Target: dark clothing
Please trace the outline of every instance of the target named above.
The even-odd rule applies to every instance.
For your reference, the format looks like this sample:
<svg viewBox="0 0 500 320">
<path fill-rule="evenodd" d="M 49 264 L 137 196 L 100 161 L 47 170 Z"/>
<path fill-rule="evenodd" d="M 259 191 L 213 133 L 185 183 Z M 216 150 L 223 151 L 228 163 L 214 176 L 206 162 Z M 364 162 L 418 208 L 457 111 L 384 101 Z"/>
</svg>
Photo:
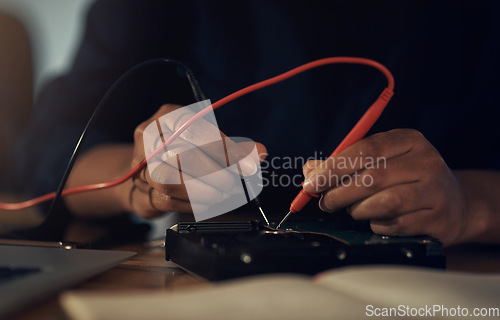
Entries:
<svg viewBox="0 0 500 320">
<path fill-rule="evenodd" d="M 32 196 L 54 190 L 80 133 L 93 109 L 113 82 L 129 68 L 147 59 L 165 57 L 177 59 L 191 66 L 213 102 L 243 87 L 268 78 L 315 59 L 334 56 L 357 56 L 371 58 L 387 66 L 395 77 L 395 96 L 370 133 L 399 128 L 414 128 L 420 130 L 442 155 L 452 169 L 500 169 L 500 24 L 500 4 L 496 1 L 305 1 L 180 1 L 111 0 L 95 2 L 89 12 L 84 39 L 70 72 L 48 84 L 37 99 L 35 116 L 28 131 L 19 143 L 15 178 Z M 317 69 L 236 100 L 215 112 L 219 126 L 228 136 L 246 136 L 267 146 L 270 157 L 312 156 L 316 150 L 328 156 L 386 85 L 386 79 L 371 67 L 352 65 L 335 65 Z M 126 81 L 115 93 L 94 127 L 85 148 L 108 142 L 132 142 L 134 127 L 153 115 L 163 103 L 191 104 L 192 99 L 189 87 L 172 67 L 149 67 Z"/>
</svg>

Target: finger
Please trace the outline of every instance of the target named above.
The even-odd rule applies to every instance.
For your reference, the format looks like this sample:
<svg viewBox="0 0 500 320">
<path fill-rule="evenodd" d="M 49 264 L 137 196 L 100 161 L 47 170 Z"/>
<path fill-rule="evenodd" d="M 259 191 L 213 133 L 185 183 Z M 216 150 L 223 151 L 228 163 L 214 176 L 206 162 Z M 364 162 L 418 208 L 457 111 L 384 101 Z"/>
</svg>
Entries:
<svg viewBox="0 0 500 320">
<path fill-rule="evenodd" d="M 149 125 L 157 119 L 162 116 L 174 110 L 181 108 L 183 106 L 170 104 L 166 104 L 161 107 L 152 117 L 145 121 L 140 124 L 134 131 L 134 157 L 132 165 L 134 166 L 144 159 L 145 154 L 144 153 L 144 132 Z"/>
<path fill-rule="evenodd" d="M 189 119 L 195 114 L 187 108 L 180 108 L 174 109 L 164 105 L 154 116 L 158 116 L 166 111 L 170 111 L 155 119 L 153 119 L 144 129 L 145 123 L 140 125 L 136 131 L 135 140 L 137 148 L 135 150 L 141 160 L 144 155 L 148 156 L 148 168 L 153 172 L 157 164 L 163 162 L 168 164 L 175 168 L 182 164 L 184 172 L 188 173 L 193 176 L 197 176 L 204 175 L 221 169 L 213 159 L 203 153 L 202 145 L 214 143 L 219 145 L 218 151 L 223 154 L 223 149 L 220 133 L 215 126 L 205 123 L 205 120 L 200 119 L 187 128 L 178 138 L 170 142 L 168 146 L 163 147 L 163 150 L 157 151 L 173 133 Z M 156 181 L 162 183 L 170 183 L 170 181 Z M 203 165 L 199 166 L 198 159 Z M 200 130 L 206 131 L 199 134 Z M 142 152 L 139 148 L 143 146 Z M 188 140 L 191 137 L 193 141 Z M 211 146 L 205 146 L 207 149 Z M 155 154 L 154 158 L 151 154 Z"/>
<path fill-rule="evenodd" d="M 324 192 L 320 201 L 320 205 L 321 209 L 328 212 L 332 212 L 360 201 L 373 195 L 383 190 L 397 185 L 411 183 L 420 179 L 419 171 L 414 169 L 418 166 L 418 159 L 405 154 L 387 160 L 387 162 L 381 163 L 375 167 L 361 170 L 352 175 L 340 177 L 335 181 L 336 185 L 330 186 L 330 188 Z"/>
<path fill-rule="evenodd" d="M 397 156 L 407 153 L 423 140 L 426 141 L 422 134 L 415 130 L 405 129 L 397 129 L 387 132 L 379 133 L 361 140 L 346 149 L 334 157 L 326 160 L 323 165 L 319 166 L 310 172 L 304 184 L 304 189 L 309 192 L 314 193 L 319 193 L 326 190 L 336 182 L 337 177 L 355 174 L 354 172 L 367 168 L 380 165 L 380 163 Z M 321 185 L 317 185 L 317 183 L 324 180 L 331 182 Z"/>
<path fill-rule="evenodd" d="M 151 186 L 147 181 L 147 175 L 150 173 L 147 173 L 148 169 L 144 167 L 144 169 L 134 176 L 132 178 L 133 185 L 141 191 L 144 192 L 148 192 L 151 187 Z"/>
<path fill-rule="evenodd" d="M 213 181 L 219 182 L 229 189 L 229 193 L 221 191 L 208 184 L 204 183 L 202 179 L 195 179 L 185 173 L 182 173 L 177 169 L 163 163 L 156 167 L 153 176 L 157 178 L 150 178 L 150 174 L 145 172 L 149 169 L 144 169 L 139 175 L 134 177 L 134 183 L 142 192 L 148 192 L 151 186 L 163 193 L 171 196 L 180 200 L 193 201 L 204 203 L 214 203 L 222 201 L 228 198 L 235 188 L 231 188 L 231 184 L 225 182 L 219 171 L 212 177 Z M 176 179 L 180 180 L 178 184 L 170 183 L 156 183 L 157 180 L 171 181 Z M 187 180 L 189 181 L 190 192 L 191 196 L 189 196 L 187 191 L 186 186 L 183 182 Z"/>
<path fill-rule="evenodd" d="M 257 150 L 259 157 L 260 163 L 262 163 L 266 158 L 268 154 L 267 151 L 266 147 L 262 144 L 257 142 L 255 142 Z"/>
<path fill-rule="evenodd" d="M 199 119 L 184 130 L 179 137 L 189 144 L 188 148 L 193 147 L 200 148 L 220 165 L 225 167 L 240 161 L 241 169 L 245 175 L 254 175 L 257 171 L 256 163 L 247 158 L 248 152 L 247 153 L 237 144 L 220 131 L 216 125 L 215 118 L 211 119 L 212 115 L 210 114 L 204 117 L 208 117 L 209 121 L 204 118 Z M 170 136 L 191 118 L 196 114 L 187 108 L 182 108 L 171 112 L 163 116 L 157 120 L 160 132 L 166 137 Z M 228 159 L 231 164 L 228 165 Z"/>
<path fill-rule="evenodd" d="M 192 208 L 190 202 L 184 200 L 178 199 L 169 195 L 164 194 L 153 188 L 150 193 L 148 197 L 149 202 L 151 207 L 160 212 L 167 212 L 171 211 L 182 212 L 192 212 Z"/>
<path fill-rule="evenodd" d="M 260 162 L 264 161 L 267 156 L 267 151 L 266 147 L 262 144 L 248 139 L 246 139 L 242 141 L 231 139 L 232 140 L 236 142 L 239 147 L 243 150 L 243 154 L 244 154 L 248 155 L 256 149 L 256 154 L 257 152 L 259 162 Z"/>
<path fill-rule="evenodd" d="M 167 194 L 178 199 L 183 200 L 189 201 L 191 203 L 212 204 L 221 202 L 229 198 L 231 194 L 220 191 L 209 185 L 208 185 L 197 179 L 189 180 L 187 185 L 161 185 L 160 189 L 154 188 L 162 193 Z"/>
<path fill-rule="evenodd" d="M 189 202 L 160 194 L 159 192 L 152 188 L 147 192 L 143 192 L 137 188 L 132 188 L 130 195 L 130 205 L 133 211 L 144 218 L 151 219 L 161 216 L 166 212 L 172 211 L 185 212 L 192 212 Z"/>
<path fill-rule="evenodd" d="M 413 236 L 422 235 L 426 234 L 427 219 L 423 218 L 427 216 L 431 210 L 427 209 L 420 210 L 405 214 L 391 219 L 383 220 L 370 220 L 370 226 L 373 232 L 379 234 L 391 236 Z"/>
<path fill-rule="evenodd" d="M 237 151 L 239 155 L 244 154 L 245 158 L 234 158 L 227 146 L 222 140 L 209 143 L 199 147 L 189 145 L 188 143 L 178 141 L 169 147 L 168 151 L 153 159 L 148 159 L 148 165 L 150 169 L 154 170 L 159 163 L 165 163 L 176 169 L 188 174 L 192 177 L 199 178 L 222 170 L 232 177 L 249 176 L 256 174 L 258 169 L 257 165 L 264 159 L 265 153 L 259 152 L 258 149 L 266 151 L 263 146 L 252 141 L 248 141 L 238 144 L 238 148 L 243 151 Z M 220 158 L 225 156 L 225 162 L 221 164 L 220 161 L 213 158 L 213 154 L 218 154 Z M 173 183 L 169 181 L 163 181 L 157 180 L 157 182 L 164 183 Z M 226 142 L 229 141 L 226 137 Z"/>
<path fill-rule="evenodd" d="M 230 160 L 231 155 L 227 149 L 228 139 L 214 141 L 198 147 L 181 139 L 177 139 L 172 144 L 168 146 L 165 152 L 161 153 L 154 158 L 148 159 L 148 166 L 151 172 L 164 173 L 161 169 L 157 172 L 157 168 L 162 162 L 169 165 L 176 170 L 195 178 L 203 180 L 203 181 L 216 187 L 224 186 L 226 191 L 232 188 L 236 177 L 240 175 L 240 170 L 244 173 L 253 175 L 257 172 L 258 156 L 254 142 L 254 149 L 252 153 L 243 159 Z M 167 184 L 180 183 L 177 174 L 172 178 L 175 180 L 164 180 L 169 175 L 162 175 L 152 176 L 153 180 L 158 183 Z M 222 164 L 213 158 L 213 154 L 218 154 L 219 158 L 224 157 L 226 162 Z M 147 127 L 145 135 L 150 136 L 154 136 L 154 131 Z M 156 146 L 154 146 L 146 153 L 155 151 Z M 218 176 L 216 181 L 213 176 L 214 172 Z M 238 160 L 238 166 L 232 165 Z M 159 145 L 164 142 L 160 139 Z M 212 175 L 209 177 L 204 177 L 208 175 Z"/>
<path fill-rule="evenodd" d="M 324 165 L 324 160 L 311 160 L 307 161 L 303 168 L 303 173 L 306 178 L 308 177 L 309 173 L 311 173 L 315 168 L 319 166 Z"/>
<path fill-rule="evenodd" d="M 222 140 L 206 144 L 197 148 L 199 149 L 213 159 L 220 167 L 228 170 L 239 176 L 251 176 L 257 173 L 258 168 L 257 166 L 261 161 L 258 149 L 256 143 L 250 140 L 245 138 L 243 142 L 235 142 L 239 140 L 243 140 L 243 138 L 235 138 L 231 139 L 225 136 L 221 133 L 223 135 Z M 239 139 L 234 142 L 233 139 Z"/>
<path fill-rule="evenodd" d="M 134 187 L 131 191 L 129 196 L 130 208 L 138 215 L 146 219 L 150 219 L 162 216 L 165 212 L 155 209 L 152 205 L 150 199 L 149 192 L 143 192 L 137 188 Z"/>
<path fill-rule="evenodd" d="M 217 148 L 210 148 L 206 149 L 204 145 L 203 150 L 220 164 L 223 166 L 227 167 L 235 173 L 242 176 L 251 176 L 257 173 L 258 168 L 257 165 L 261 162 L 259 148 L 262 150 L 263 145 L 258 146 L 255 142 L 247 138 L 235 137 L 229 138 L 224 133 L 220 132 L 222 138 L 223 150 L 221 151 Z"/>
<path fill-rule="evenodd" d="M 431 209 L 433 205 L 428 194 L 438 190 L 431 190 L 420 182 L 410 182 L 412 183 L 401 184 L 385 189 L 355 204 L 351 208 L 351 216 L 357 220 L 377 220 L 390 219 L 416 211 Z"/>
<path fill-rule="evenodd" d="M 151 185 L 165 193 L 182 199 L 186 199 L 187 195 L 184 187 L 175 186 L 181 183 L 182 177 L 179 176 L 179 170 L 183 169 L 183 174 L 187 173 L 191 173 L 192 177 L 203 176 L 223 169 L 207 156 L 199 149 L 181 139 L 176 139 L 169 147 L 168 153 L 164 154 L 162 158 L 170 164 L 172 168 L 163 167 L 161 159 L 149 159 L 148 164 L 149 172 L 153 172 L 153 180 L 149 173 L 145 180 Z M 144 156 L 149 151 L 144 149 L 144 141 L 148 139 L 147 148 L 152 152 L 157 146 L 161 145 L 164 141 L 163 135 L 165 130 L 169 130 L 167 126 L 163 126 L 163 131 L 159 130 L 158 117 L 164 120 L 173 121 L 179 118 L 181 123 L 184 117 L 189 118 L 193 114 L 188 110 L 175 105 L 163 105 L 151 119 L 143 123 L 137 128 L 134 136 L 135 140 L 134 165 L 142 160 Z M 228 172 L 222 171 L 217 177 L 221 183 L 227 188 L 231 188 L 234 179 Z M 145 185 L 137 184 L 142 189 L 148 188 Z M 183 124 L 178 124 L 172 123 L 171 126 L 175 127 Z M 165 192 L 169 189 L 172 193 Z M 170 130 L 166 134 L 171 135 Z M 163 189 L 159 185 L 164 184 Z M 192 148 L 184 153 L 182 152 L 186 150 Z"/>
<path fill-rule="evenodd" d="M 213 204 L 213 199 L 207 200 L 206 203 L 191 201 L 187 201 L 176 198 L 170 195 L 166 195 L 151 187 L 147 192 L 143 192 L 138 189 L 132 190 L 131 206 L 136 213 L 145 218 L 153 218 L 161 216 L 166 212 L 174 211 L 181 212 L 193 212 L 194 209 L 198 212 L 203 212 Z"/>
<path fill-rule="evenodd" d="M 179 164 L 179 168 L 175 168 L 167 164 L 163 163 L 157 164 L 154 170 L 150 174 L 146 176 L 148 184 L 165 194 L 183 191 L 176 186 L 182 186 L 189 181 L 190 185 L 197 185 L 202 192 L 209 192 L 206 190 L 214 189 L 213 192 L 217 191 L 221 193 L 233 194 L 237 190 L 236 186 L 239 181 L 239 176 L 225 169 L 219 167 L 214 172 L 209 174 L 202 168 L 198 169 L 199 176 L 192 176 L 184 171 L 184 167 L 180 161 Z M 187 199 L 187 193 L 175 195 L 183 199 Z M 221 198 L 214 193 L 213 196 L 217 198 Z M 199 166 L 203 168 L 204 164 Z M 196 184 L 197 180 L 200 184 Z"/>
<path fill-rule="evenodd" d="M 181 140 L 176 140 L 170 145 L 169 145 L 165 152 L 162 152 L 155 157 L 148 159 L 148 168 L 153 172 L 159 164 L 163 163 L 168 165 L 176 170 L 181 171 L 195 178 L 204 176 L 221 170 L 227 168 L 226 164 L 222 165 L 217 162 L 207 154 L 206 150 L 217 148 L 222 155 L 224 155 L 224 148 L 221 141 L 211 142 L 204 146 L 198 147 Z M 159 183 L 172 183 L 171 181 L 163 180 L 155 180 Z M 227 171 L 228 176 L 232 174 Z"/>
<path fill-rule="evenodd" d="M 172 166 L 173 171 L 162 166 L 158 168 L 160 161 L 148 161 L 149 170 L 156 173 L 147 181 L 157 189 L 163 192 L 168 188 L 183 191 L 183 189 L 172 187 L 175 183 L 180 183 L 179 171 L 182 170 L 183 176 L 187 173 L 189 177 L 184 176 L 185 179 L 198 178 L 204 182 L 229 192 L 233 188 L 236 178 L 229 170 L 225 170 L 229 162 L 228 159 L 235 154 L 240 154 L 236 157 L 239 167 L 235 167 L 233 171 L 252 174 L 256 172 L 257 168 L 255 164 L 259 162 L 259 156 L 265 148 L 261 145 L 251 144 L 253 150 L 262 150 L 256 153 L 255 160 L 251 161 L 251 168 L 245 165 L 249 163 L 247 158 L 239 159 L 250 152 L 229 139 L 214 126 L 203 119 L 199 119 L 180 136 L 185 139 L 175 139 L 166 152 L 161 157 L 162 161 Z M 155 119 L 144 129 L 145 124 L 141 124 L 136 133 L 136 150 L 144 146 L 144 136 L 154 139 L 153 147 L 149 147 L 151 152 L 165 141 L 163 135 L 169 136 L 195 114 L 189 109 L 165 105 L 152 118 L 160 116 L 159 120 Z M 218 140 L 198 147 L 195 145 L 205 143 L 208 135 L 209 139 Z M 175 194 L 175 196 L 185 198 L 186 194 Z M 223 166 L 219 164 L 223 162 L 220 157 L 225 159 Z M 175 181 L 169 181 L 169 176 Z M 217 177 L 212 176 L 215 171 Z M 210 178 L 203 177 L 210 174 Z M 158 185 L 163 183 L 163 188 Z M 141 161 L 136 158 L 136 162 Z M 247 143 L 243 145 L 251 145 Z"/>
<path fill-rule="evenodd" d="M 159 155 L 158 159 L 169 164 L 175 168 L 178 164 L 178 157 L 182 158 L 183 171 L 195 177 L 209 174 L 238 162 L 238 168 L 229 168 L 237 174 L 241 170 L 244 175 L 252 175 L 256 173 L 259 156 L 264 149 L 262 145 L 257 146 L 254 142 L 251 148 L 244 150 L 241 146 L 225 136 L 218 128 L 214 118 L 211 122 L 202 118 L 192 124 L 176 139 Z M 145 154 L 151 154 L 160 146 L 178 129 L 195 114 L 192 110 L 173 105 L 164 105 L 152 118 L 138 127 L 135 136 L 137 154 L 142 154 L 139 149 L 144 146 L 144 140 L 150 141 L 146 144 Z M 200 152 L 205 153 L 220 166 L 218 167 L 211 161 L 207 161 L 207 157 L 201 156 Z M 254 159 L 248 157 L 249 153 L 256 150 Z M 198 163 L 191 163 L 191 159 L 199 159 L 203 166 Z M 149 165 L 153 161 L 148 161 Z M 141 161 L 137 158 L 136 162 Z"/>
</svg>

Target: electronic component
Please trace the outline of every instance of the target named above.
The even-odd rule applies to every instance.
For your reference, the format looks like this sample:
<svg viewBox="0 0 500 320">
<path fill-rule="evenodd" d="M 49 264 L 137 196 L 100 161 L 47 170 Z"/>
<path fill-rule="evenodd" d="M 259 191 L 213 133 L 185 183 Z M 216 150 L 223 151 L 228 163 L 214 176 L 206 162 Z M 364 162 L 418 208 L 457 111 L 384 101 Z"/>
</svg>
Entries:
<svg viewBox="0 0 500 320">
<path fill-rule="evenodd" d="M 442 253 L 442 245 L 437 241 L 427 237 L 389 237 L 373 234 L 365 224 L 356 224 L 357 227 L 336 222 L 298 222 L 285 224 L 283 230 L 274 229 L 256 221 L 208 222 L 188 223 L 182 222 L 167 230 L 165 247 L 167 260 L 171 260 L 183 268 L 209 280 L 221 280 L 252 275 L 270 273 L 299 273 L 312 275 L 328 269 L 350 265 L 371 264 L 396 264 L 424 266 L 438 268 L 445 268 L 445 258 Z"/>
</svg>

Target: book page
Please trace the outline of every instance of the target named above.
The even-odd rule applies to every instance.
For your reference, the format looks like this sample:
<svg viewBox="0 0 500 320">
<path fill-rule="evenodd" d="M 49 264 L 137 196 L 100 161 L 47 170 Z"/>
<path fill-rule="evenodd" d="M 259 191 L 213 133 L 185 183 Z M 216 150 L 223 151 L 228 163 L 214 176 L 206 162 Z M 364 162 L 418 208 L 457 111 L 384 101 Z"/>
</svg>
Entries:
<svg viewBox="0 0 500 320">
<path fill-rule="evenodd" d="M 425 319 L 429 318 L 448 319 L 477 318 L 486 319 L 493 318 L 498 319 L 500 310 L 500 275 L 468 274 L 421 268 L 390 266 L 370 266 L 337 269 L 320 274 L 313 279 L 303 275 L 274 275 L 258 276 L 223 282 L 212 287 L 194 288 L 174 291 L 146 291 L 126 293 L 111 293 L 73 292 L 62 295 L 61 301 L 66 312 L 73 320 L 126 319 L 249 319 L 360 319 L 367 318 L 394 319 Z M 476 309 L 480 312 L 491 312 L 486 315 L 472 316 Z"/>
<path fill-rule="evenodd" d="M 64 294 L 61 298 L 61 302 L 68 315 L 75 320 L 118 319 L 122 320 L 133 319 L 210 319 L 224 320 L 287 319 L 291 320 L 318 319 L 332 319 L 333 314 L 340 319 L 359 319 L 364 317 L 364 305 L 352 299 L 325 287 L 314 284 L 309 277 L 294 275 L 270 275 L 225 282 L 210 288 L 178 290 L 174 292 L 163 291 L 126 293 L 86 293 L 73 292 Z"/>
<path fill-rule="evenodd" d="M 326 287 L 349 296 L 358 301 L 365 302 L 367 316 L 377 317 L 373 309 L 392 308 L 401 309 L 400 314 L 404 313 L 408 316 L 409 309 L 419 309 L 412 312 L 418 312 L 429 318 L 436 317 L 443 319 L 455 319 L 467 317 L 486 319 L 490 316 L 480 316 L 472 314 L 476 308 L 489 310 L 476 310 L 484 314 L 488 312 L 496 316 L 490 317 L 498 319 L 500 315 L 500 274 L 475 274 L 413 267 L 395 266 L 364 266 L 339 269 L 325 272 L 315 277 L 315 283 Z M 423 318 L 419 314 L 416 318 Z M 434 309 L 430 313 L 429 309 Z"/>
</svg>

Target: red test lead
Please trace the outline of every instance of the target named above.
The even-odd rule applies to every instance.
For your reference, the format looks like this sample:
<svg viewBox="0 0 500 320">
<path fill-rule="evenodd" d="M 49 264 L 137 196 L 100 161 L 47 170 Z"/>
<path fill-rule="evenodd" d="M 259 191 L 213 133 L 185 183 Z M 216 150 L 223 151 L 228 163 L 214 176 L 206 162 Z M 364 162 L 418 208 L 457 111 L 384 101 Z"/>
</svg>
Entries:
<svg viewBox="0 0 500 320">
<path fill-rule="evenodd" d="M 62 192 L 62 196 L 64 196 L 97 190 L 107 189 L 121 184 L 138 174 L 147 166 L 147 160 L 156 156 L 172 143 L 177 137 L 196 121 L 210 112 L 238 98 L 247 94 L 280 82 L 308 70 L 326 65 L 338 63 L 359 64 L 371 66 L 381 71 L 388 78 L 388 86 L 337 148 L 331 156 L 335 155 L 350 145 L 362 138 L 375 122 L 392 96 L 392 92 L 394 85 L 394 81 L 392 75 L 387 68 L 375 61 L 369 59 L 356 57 L 331 57 L 310 62 L 271 78 L 249 86 L 231 94 L 216 102 L 197 113 L 174 132 L 167 140 L 144 159 L 125 175 L 115 180 L 66 189 Z M 34 206 L 54 198 L 57 193 L 53 192 L 33 199 L 18 203 L 4 203 L 0 202 L 0 210 L 19 210 Z M 304 191 L 302 191 L 292 204 L 291 212 L 299 212 L 311 198 L 315 196 Z"/>
<path fill-rule="evenodd" d="M 394 81 L 392 74 L 383 65 L 376 63 L 366 63 L 357 61 L 357 63 L 367 64 L 381 70 L 386 76 L 388 81 L 388 85 L 373 104 L 370 107 L 330 156 L 330 158 L 335 156 L 351 145 L 363 138 L 377 120 L 393 95 Z M 310 193 L 302 189 L 290 205 L 290 210 L 277 226 L 276 229 L 279 229 L 282 224 L 289 218 L 292 213 L 296 213 L 302 210 L 305 205 L 314 197 L 319 197 L 319 195 Z M 375 61 L 367 60 L 373 62 Z"/>
</svg>

